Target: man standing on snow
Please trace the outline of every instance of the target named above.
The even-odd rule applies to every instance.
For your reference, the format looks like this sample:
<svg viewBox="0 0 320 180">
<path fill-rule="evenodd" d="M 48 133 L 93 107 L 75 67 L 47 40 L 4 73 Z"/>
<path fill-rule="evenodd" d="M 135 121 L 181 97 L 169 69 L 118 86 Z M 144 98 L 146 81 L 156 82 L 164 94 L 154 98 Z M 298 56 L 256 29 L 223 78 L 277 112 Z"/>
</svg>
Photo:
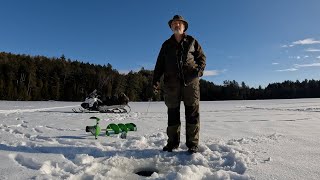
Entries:
<svg viewBox="0 0 320 180">
<path fill-rule="evenodd" d="M 180 142 L 180 129 L 181 125 L 180 116 L 180 106 L 181 100 L 184 102 L 186 122 L 186 145 L 188 148 L 188 152 L 193 153 L 198 152 L 200 123 L 199 104 L 200 96 L 200 86 L 199 79 L 203 74 L 206 63 L 206 58 L 198 41 L 191 36 L 186 34 L 185 32 L 188 28 L 188 24 L 181 15 L 175 15 L 168 23 L 173 33 L 171 37 L 163 43 L 155 66 L 153 78 L 153 87 L 156 94 L 159 91 L 160 79 L 164 74 L 164 85 L 163 90 L 165 103 L 167 107 L 168 121 L 167 133 L 168 137 L 167 145 L 162 150 L 170 152 L 174 149 L 178 149 Z"/>
</svg>

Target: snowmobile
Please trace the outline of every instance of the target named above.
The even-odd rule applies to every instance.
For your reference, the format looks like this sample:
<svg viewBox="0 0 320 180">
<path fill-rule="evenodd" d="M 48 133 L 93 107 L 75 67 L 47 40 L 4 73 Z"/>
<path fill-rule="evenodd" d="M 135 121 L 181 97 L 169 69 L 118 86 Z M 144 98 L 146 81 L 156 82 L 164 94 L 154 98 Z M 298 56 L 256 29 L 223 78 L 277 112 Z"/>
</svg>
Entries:
<svg viewBox="0 0 320 180">
<path fill-rule="evenodd" d="M 100 98 L 100 94 L 99 96 L 96 89 L 88 95 L 83 103 L 81 103 L 81 108 L 77 109 L 73 108 L 72 110 L 76 113 L 96 112 L 105 113 L 127 113 L 131 111 L 131 107 L 128 105 L 129 99 L 124 93 L 122 93 L 117 96 L 105 98 L 102 101 Z"/>
</svg>

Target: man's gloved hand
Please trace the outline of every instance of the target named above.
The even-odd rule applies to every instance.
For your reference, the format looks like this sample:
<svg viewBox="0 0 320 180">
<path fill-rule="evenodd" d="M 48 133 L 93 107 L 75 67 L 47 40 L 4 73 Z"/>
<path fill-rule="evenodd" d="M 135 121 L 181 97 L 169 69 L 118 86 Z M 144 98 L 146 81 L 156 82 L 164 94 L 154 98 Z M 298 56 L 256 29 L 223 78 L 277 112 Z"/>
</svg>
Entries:
<svg viewBox="0 0 320 180">
<path fill-rule="evenodd" d="M 156 96 L 159 92 L 160 86 L 158 81 L 157 83 L 153 85 L 153 92 Z"/>
</svg>

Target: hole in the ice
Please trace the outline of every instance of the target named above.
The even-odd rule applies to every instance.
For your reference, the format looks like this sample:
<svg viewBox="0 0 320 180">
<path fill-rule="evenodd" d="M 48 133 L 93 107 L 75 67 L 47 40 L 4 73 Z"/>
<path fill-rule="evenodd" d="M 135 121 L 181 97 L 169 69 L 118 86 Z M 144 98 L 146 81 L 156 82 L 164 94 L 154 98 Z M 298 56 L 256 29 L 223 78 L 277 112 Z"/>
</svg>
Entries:
<svg viewBox="0 0 320 180">
<path fill-rule="evenodd" d="M 134 173 L 140 176 L 150 177 L 154 172 L 158 173 L 159 171 L 156 169 L 147 168 L 143 169 L 139 169 Z"/>
</svg>

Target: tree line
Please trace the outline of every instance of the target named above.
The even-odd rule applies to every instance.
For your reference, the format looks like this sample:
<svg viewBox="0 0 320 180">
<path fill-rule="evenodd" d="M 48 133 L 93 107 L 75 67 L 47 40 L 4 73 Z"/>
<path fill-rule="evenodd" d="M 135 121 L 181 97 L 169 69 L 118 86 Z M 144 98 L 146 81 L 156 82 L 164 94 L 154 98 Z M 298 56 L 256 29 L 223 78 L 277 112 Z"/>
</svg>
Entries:
<svg viewBox="0 0 320 180">
<path fill-rule="evenodd" d="M 75 60 L 66 59 L 64 55 L 58 58 L 54 57 L 50 58 L 43 56 L 36 56 L 24 55 L 0 52 L 0 100 L 47 100 L 70 101 L 83 101 L 87 95 L 96 88 L 103 96 L 108 97 L 115 96 L 123 92 L 133 101 L 163 100 L 162 92 L 156 95 L 153 94 L 152 81 L 153 71 L 142 68 L 139 72 L 130 72 L 126 74 L 121 74 L 115 69 L 113 69 L 111 64 L 103 65 L 98 65 L 82 62 Z M 222 85 L 217 85 L 211 82 L 201 79 L 200 82 L 200 96 L 202 101 L 229 100 L 243 100 L 297 98 L 316 98 L 320 97 L 320 80 L 289 81 L 285 81 L 281 83 L 273 83 L 264 88 L 260 86 L 257 88 L 251 88 L 243 82 L 240 85 L 239 82 L 226 80 Z"/>
</svg>

